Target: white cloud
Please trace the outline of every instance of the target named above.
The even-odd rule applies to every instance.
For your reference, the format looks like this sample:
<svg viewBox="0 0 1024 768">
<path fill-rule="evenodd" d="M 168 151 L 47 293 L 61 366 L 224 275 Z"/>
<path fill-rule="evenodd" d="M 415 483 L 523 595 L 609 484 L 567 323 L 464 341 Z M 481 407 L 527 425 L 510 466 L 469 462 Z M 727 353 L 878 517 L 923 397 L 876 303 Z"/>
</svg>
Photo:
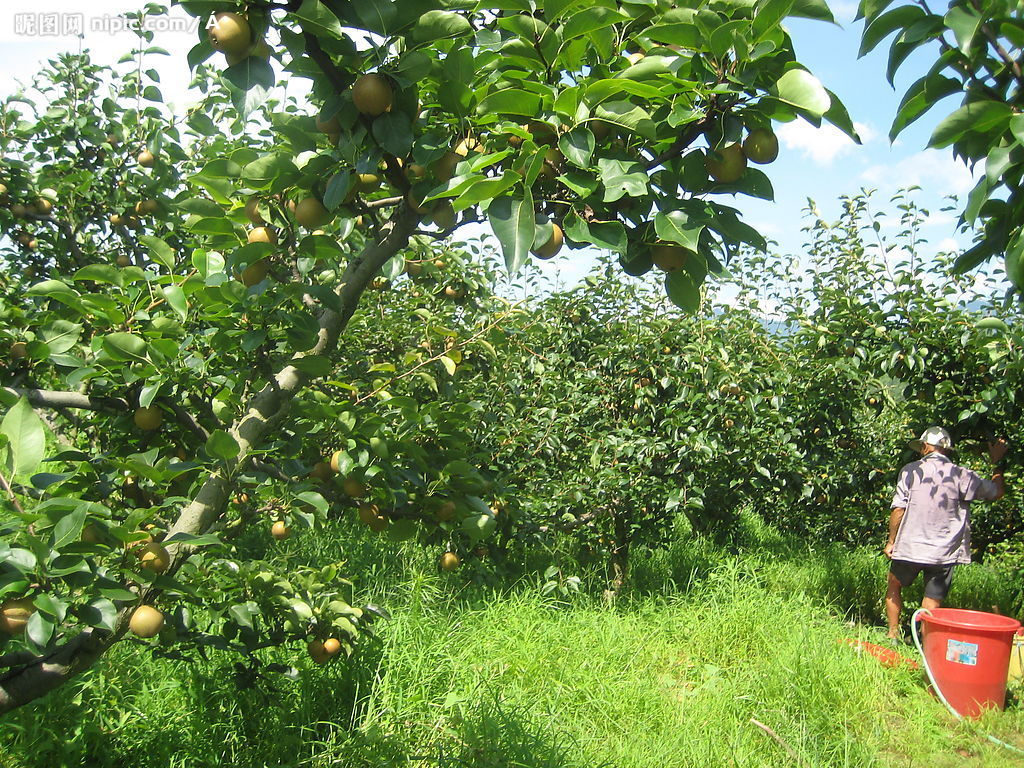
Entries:
<svg viewBox="0 0 1024 768">
<path fill-rule="evenodd" d="M 824 123 L 819 129 L 801 118 L 781 125 L 777 130 L 777 134 L 784 145 L 790 149 L 796 149 L 808 157 L 816 164 L 822 166 L 829 166 L 835 158 L 848 152 L 857 146 L 851 139 L 833 125 Z M 856 123 L 855 127 L 864 144 L 876 138 L 877 133 L 869 125 Z"/>
<path fill-rule="evenodd" d="M 782 234 L 785 230 L 781 223 L 776 221 L 762 220 L 750 220 L 747 223 L 763 235 L 767 237 L 774 237 Z"/>
<path fill-rule="evenodd" d="M 958 216 L 950 211 L 940 211 L 936 212 L 930 212 L 922 223 L 922 227 L 930 227 L 937 226 L 952 229 L 958 220 Z"/>
<path fill-rule="evenodd" d="M 949 152 L 933 149 L 929 149 L 906 157 L 894 163 L 870 166 L 862 175 L 863 180 L 873 185 L 890 190 L 916 185 L 940 197 L 953 194 L 963 196 L 971 190 L 976 182 L 976 178 L 963 162 L 955 160 Z"/>
<path fill-rule="evenodd" d="M 829 5 L 837 22 L 845 26 L 851 25 L 854 21 L 858 9 L 859 3 L 852 0 L 833 0 Z"/>
</svg>

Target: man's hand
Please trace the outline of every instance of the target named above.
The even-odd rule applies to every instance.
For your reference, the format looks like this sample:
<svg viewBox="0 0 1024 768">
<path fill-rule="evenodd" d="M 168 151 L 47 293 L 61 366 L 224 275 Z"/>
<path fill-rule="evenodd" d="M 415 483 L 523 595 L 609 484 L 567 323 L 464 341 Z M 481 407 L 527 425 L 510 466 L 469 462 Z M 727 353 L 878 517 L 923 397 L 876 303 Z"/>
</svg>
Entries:
<svg viewBox="0 0 1024 768">
<path fill-rule="evenodd" d="M 894 543 L 887 543 L 883 549 L 883 552 L 887 558 L 892 559 L 892 552 L 894 547 Z"/>
<path fill-rule="evenodd" d="M 988 443 L 988 449 L 990 460 L 994 463 L 998 462 L 1004 457 L 1008 450 L 1009 446 L 1006 440 L 1002 438 L 996 440 Z"/>
</svg>

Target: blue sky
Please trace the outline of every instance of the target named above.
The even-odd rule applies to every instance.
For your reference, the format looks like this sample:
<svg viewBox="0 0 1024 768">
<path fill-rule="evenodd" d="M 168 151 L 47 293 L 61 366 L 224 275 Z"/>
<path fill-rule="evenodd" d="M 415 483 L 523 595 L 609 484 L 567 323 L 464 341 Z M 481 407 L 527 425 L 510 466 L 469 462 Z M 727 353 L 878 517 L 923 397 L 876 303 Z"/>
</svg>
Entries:
<svg viewBox="0 0 1024 768">
<path fill-rule="evenodd" d="M 831 4 L 840 25 L 800 20 L 788 20 L 799 59 L 842 99 L 862 134 L 863 146 L 857 146 L 829 127 L 818 130 L 800 120 L 776 126 L 781 145 L 780 159 L 765 169 L 773 183 L 777 201 L 769 203 L 742 197 L 723 200 L 743 210 L 746 220 L 776 242 L 783 252 L 799 254 L 804 240 L 802 211 L 811 197 L 828 219 L 839 214 L 838 196 L 855 193 L 864 187 L 877 189 L 880 204 L 903 185 L 916 184 L 923 187 L 916 200 L 933 213 L 924 234 L 933 250 L 955 248 L 955 215 L 941 212 L 946 194 L 965 195 L 971 187 L 971 173 L 947 151 L 924 150 L 933 127 L 955 104 L 955 97 L 910 128 L 891 146 L 886 135 L 904 90 L 931 64 L 930 50 L 907 61 L 894 91 L 884 78 L 888 40 L 863 59 L 856 59 L 862 24 L 853 22 L 856 4 L 844 1 Z M 87 32 L 84 44 L 100 62 L 112 63 L 133 43 L 131 33 L 117 32 L 116 15 L 130 6 L 121 0 L 92 0 L 86 6 L 74 0 L 38 0 L 31 4 L 0 7 L 0 95 L 12 91 L 16 80 L 27 82 L 37 70 L 37 62 L 68 49 L 78 50 L 79 41 L 74 37 L 41 35 L 41 25 L 56 18 L 58 25 L 74 22 L 73 15 L 83 14 Z M 173 57 L 156 57 L 149 63 L 161 72 L 165 97 L 184 106 L 190 100 L 185 90 L 189 79 L 184 54 L 196 38 L 186 32 L 159 33 L 155 42 L 173 52 Z M 570 283 L 588 270 L 593 260 L 576 253 L 542 265 L 548 275 L 560 275 L 560 281 Z M 36 25 L 35 34 L 26 34 L 27 26 Z M 181 9 L 174 9 L 178 18 L 186 19 Z M 88 32 L 93 25 L 102 31 Z"/>
</svg>

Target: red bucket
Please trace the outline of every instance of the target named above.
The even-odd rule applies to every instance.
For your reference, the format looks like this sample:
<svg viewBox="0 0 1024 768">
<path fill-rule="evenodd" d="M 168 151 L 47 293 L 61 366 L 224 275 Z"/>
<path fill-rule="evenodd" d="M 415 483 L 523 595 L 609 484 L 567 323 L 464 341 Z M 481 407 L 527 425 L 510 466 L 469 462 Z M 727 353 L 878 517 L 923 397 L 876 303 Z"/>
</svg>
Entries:
<svg viewBox="0 0 1024 768">
<path fill-rule="evenodd" d="M 996 614 L 960 609 L 939 608 L 917 613 L 923 625 L 923 654 L 934 683 L 951 707 L 964 717 L 978 717 L 986 707 L 1004 708 L 1009 664 L 1014 635 L 1021 627 L 1021 623 L 1012 618 Z"/>
</svg>

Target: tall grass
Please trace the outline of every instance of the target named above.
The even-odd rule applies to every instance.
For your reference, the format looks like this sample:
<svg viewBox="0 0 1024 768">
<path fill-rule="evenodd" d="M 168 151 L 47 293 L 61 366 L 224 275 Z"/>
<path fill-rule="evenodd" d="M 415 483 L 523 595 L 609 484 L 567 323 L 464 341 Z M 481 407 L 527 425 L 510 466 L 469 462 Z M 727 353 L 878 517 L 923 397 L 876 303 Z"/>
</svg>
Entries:
<svg viewBox="0 0 1024 768">
<path fill-rule="evenodd" d="M 260 659 L 297 668 L 295 681 L 273 675 L 254 681 L 238 673 L 236 658 L 215 652 L 199 663 L 156 657 L 139 646 L 122 647 L 77 683 L 0 721 L 0 766 L 24 768 L 89 765 L 98 768 L 142 764 L 150 768 L 208 766 L 383 766 L 490 768 L 623 768 L 661 766 L 1024 766 L 1023 762 L 953 720 L 926 691 L 920 672 L 885 668 L 840 641 L 852 637 L 877 640 L 884 572 L 884 560 L 870 552 L 828 547 L 813 549 L 752 523 L 732 552 L 685 537 L 663 552 L 636 555 L 634 594 L 610 604 L 586 596 L 546 597 L 530 579 L 503 590 L 458 587 L 461 577 L 442 577 L 416 548 L 381 550 L 364 537 L 291 541 L 295 552 L 320 547 L 355 558 L 376 558 L 382 594 L 364 594 L 388 605 L 395 617 L 383 625 L 380 639 L 346 664 L 315 669 L 298 647 L 267 652 Z M 951 602 L 966 607 L 1000 606 L 1013 590 L 984 568 L 971 565 L 958 573 Z M 986 718 L 982 726 L 1009 740 L 1024 744 L 1024 710 L 1013 708 Z"/>
</svg>

